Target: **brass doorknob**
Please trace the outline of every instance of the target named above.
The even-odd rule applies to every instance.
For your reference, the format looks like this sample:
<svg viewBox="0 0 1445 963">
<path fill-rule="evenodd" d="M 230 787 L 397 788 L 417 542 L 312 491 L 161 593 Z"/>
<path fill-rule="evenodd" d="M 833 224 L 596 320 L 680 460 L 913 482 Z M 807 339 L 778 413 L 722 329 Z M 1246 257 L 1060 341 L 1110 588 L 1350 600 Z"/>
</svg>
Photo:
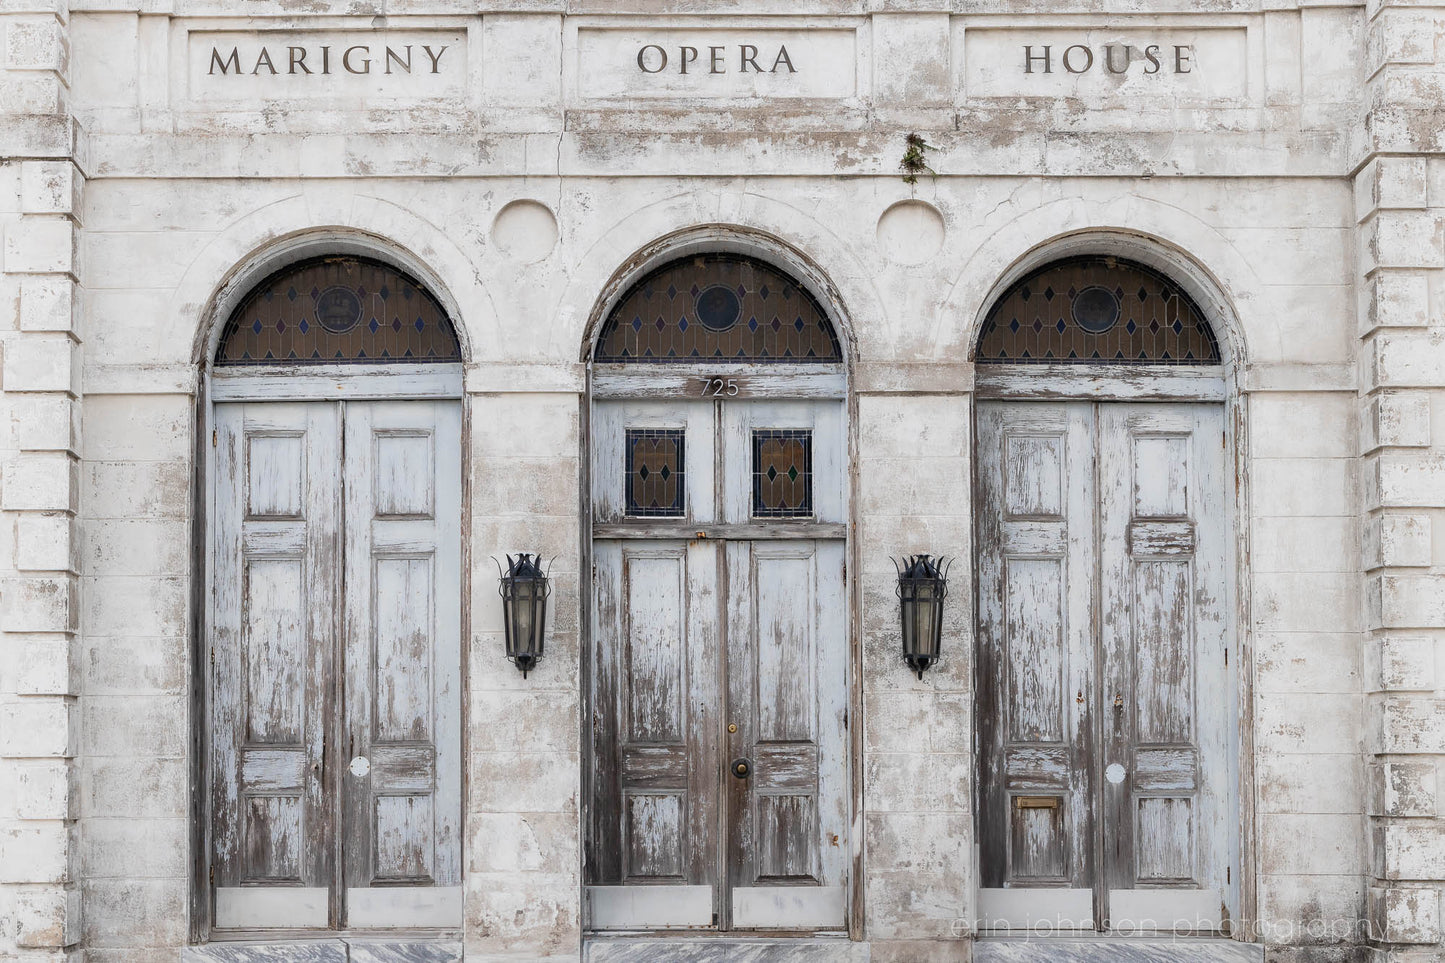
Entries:
<svg viewBox="0 0 1445 963">
<path fill-rule="evenodd" d="M 745 758 L 741 758 L 734 761 L 731 765 L 731 769 L 734 776 L 740 779 L 745 779 L 750 775 L 751 769 L 751 761 Z"/>
</svg>

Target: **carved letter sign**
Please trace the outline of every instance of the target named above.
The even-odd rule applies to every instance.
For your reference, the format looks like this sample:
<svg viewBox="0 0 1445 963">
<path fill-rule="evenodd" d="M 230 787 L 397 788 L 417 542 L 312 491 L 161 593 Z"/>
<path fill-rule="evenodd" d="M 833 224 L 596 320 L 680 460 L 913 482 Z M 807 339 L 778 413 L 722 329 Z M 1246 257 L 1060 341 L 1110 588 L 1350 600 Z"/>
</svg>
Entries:
<svg viewBox="0 0 1445 963">
<path fill-rule="evenodd" d="M 965 30 L 964 52 L 966 96 L 970 98 L 1016 97 L 1125 97 L 1131 102 L 1159 99 L 1192 102 L 1238 101 L 1249 95 L 1248 60 L 1244 27 L 1152 27 L 1126 33 L 1103 29 L 986 27 Z"/>
<path fill-rule="evenodd" d="M 706 28 L 690 29 L 668 28 L 650 30 L 606 27 L 581 27 L 577 35 L 577 81 L 580 97 L 619 99 L 648 98 L 844 98 L 856 95 L 857 62 L 855 33 L 852 29 Z"/>
<path fill-rule="evenodd" d="M 189 34 L 189 95 L 194 102 L 236 102 L 274 100 L 300 101 L 360 97 L 369 102 L 454 97 L 462 95 L 466 76 L 466 33 L 461 30 L 408 30 L 204 31 Z"/>
</svg>

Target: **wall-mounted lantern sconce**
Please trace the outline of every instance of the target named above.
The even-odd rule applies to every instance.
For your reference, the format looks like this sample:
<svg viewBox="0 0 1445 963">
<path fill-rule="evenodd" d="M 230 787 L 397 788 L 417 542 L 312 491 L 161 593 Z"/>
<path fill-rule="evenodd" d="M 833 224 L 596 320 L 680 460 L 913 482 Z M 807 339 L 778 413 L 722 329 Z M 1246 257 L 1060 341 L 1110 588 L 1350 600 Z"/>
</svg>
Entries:
<svg viewBox="0 0 1445 963">
<path fill-rule="evenodd" d="M 523 553 L 514 557 L 507 555 L 507 569 L 500 574 L 500 594 L 503 600 L 506 649 L 506 655 L 523 673 L 524 678 L 543 656 L 547 599 L 551 591 L 550 580 L 540 567 L 540 557 Z"/>
<path fill-rule="evenodd" d="M 940 661 L 944 602 L 947 592 L 947 570 L 951 563 L 944 556 L 935 560 L 928 554 L 905 557 L 902 561 L 894 560 L 898 575 L 897 593 L 900 599 L 902 647 L 904 660 L 920 679 L 926 669 Z"/>
</svg>

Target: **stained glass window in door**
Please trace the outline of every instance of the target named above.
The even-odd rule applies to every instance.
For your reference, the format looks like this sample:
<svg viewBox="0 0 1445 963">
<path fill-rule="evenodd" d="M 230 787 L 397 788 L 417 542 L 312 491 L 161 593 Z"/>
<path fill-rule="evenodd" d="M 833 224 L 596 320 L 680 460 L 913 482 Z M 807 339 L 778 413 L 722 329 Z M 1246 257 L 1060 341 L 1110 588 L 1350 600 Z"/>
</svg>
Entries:
<svg viewBox="0 0 1445 963">
<path fill-rule="evenodd" d="M 626 363 L 749 362 L 842 363 L 841 346 L 828 316 L 816 299 L 795 280 L 761 260 L 741 255 L 716 253 L 685 257 L 666 264 L 642 278 L 624 294 L 603 325 L 593 359 L 599 362 Z"/>
<path fill-rule="evenodd" d="M 625 439 L 625 462 L 626 511 L 629 516 L 652 517 L 682 517 L 685 513 L 685 431 L 681 429 L 627 429 Z"/>
<path fill-rule="evenodd" d="M 1176 283 L 1145 265 L 1119 258 L 1103 256 L 1082 256 L 1054 262 L 1033 272 L 1011 287 L 988 312 L 978 341 L 977 363 L 1038 363 L 1220 364 L 1221 356 L 1216 336 L 1198 305 Z"/>
<path fill-rule="evenodd" d="M 812 432 L 805 429 L 760 429 L 753 432 L 753 516 L 770 518 L 809 517 L 813 515 Z"/>
<path fill-rule="evenodd" d="M 460 362 L 460 345 L 451 320 L 433 296 L 415 279 L 380 261 L 354 256 L 327 256 L 298 262 L 266 278 L 247 295 L 225 324 L 216 356 L 217 366 L 284 364 L 345 364 L 401 362 Z"/>
</svg>

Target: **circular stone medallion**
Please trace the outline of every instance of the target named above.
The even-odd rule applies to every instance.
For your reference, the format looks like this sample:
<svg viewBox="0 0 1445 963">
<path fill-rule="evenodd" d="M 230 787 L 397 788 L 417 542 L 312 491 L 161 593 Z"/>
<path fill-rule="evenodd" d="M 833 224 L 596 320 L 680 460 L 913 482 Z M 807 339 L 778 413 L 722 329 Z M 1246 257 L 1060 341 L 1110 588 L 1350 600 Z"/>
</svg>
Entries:
<svg viewBox="0 0 1445 963">
<path fill-rule="evenodd" d="M 521 199 L 509 203 L 497 214 L 492 227 L 492 240 L 502 253 L 519 262 L 529 264 L 545 259 L 555 248 L 559 237 L 557 219 L 546 205 L 530 199 Z"/>
<path fill-rule="evenodd" d="M 931 205 L 923 201 L 911 199 L 898 202 L 890 207 L 880 216 L 876 230 L 877 244 L 883 256 L 892 262 L 907 266 L 921 265 L 940 251 L 945 239 L 945 225 L 941 213 Z"/>
<path fill-rule="evenodd" d="M 726 331 L 738 322 L 741 312 L 741 302 L 736 292 L 730 288 L 722 285 L 712 285 L 701 291 L 695 301 L 695 311 L 700 322 L 708 329 L 714 331 Z"/>
<path fill-rule="evenodd" d="M 1091 286 L 1079 292 L 1073 300 L 1072 313 L 1074 321 L 1088 333 L 1100 334 L 1109 331 L 1117 322 L 1121 309 L 1119 301 L 1113 292 L 1099 286 Z"/>
<path fill-rule="evenodd" d="M 352 289 L 341 286 L 332 286 L 321 292 L 316 301 L 316 319 L 326 331 L 338 334 L 344 333 L 350 330 L 359 322 L 362 311 L 361 299 Z"/>
</svg>

